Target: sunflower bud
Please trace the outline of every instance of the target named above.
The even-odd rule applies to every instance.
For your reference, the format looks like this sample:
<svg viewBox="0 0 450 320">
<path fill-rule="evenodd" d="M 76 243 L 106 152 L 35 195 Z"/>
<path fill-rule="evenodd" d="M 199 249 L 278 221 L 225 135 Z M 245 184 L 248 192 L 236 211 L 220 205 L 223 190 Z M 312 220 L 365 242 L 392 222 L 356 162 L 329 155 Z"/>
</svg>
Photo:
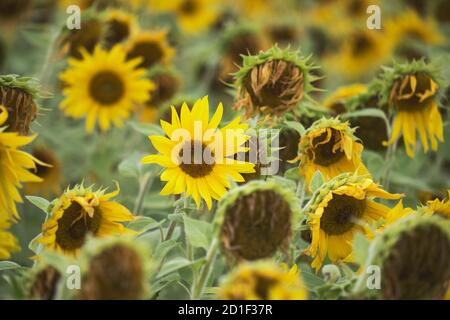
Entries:
<svg viewBox="0 0 450 320">
<path fill-rule="evenodd" d="M 58 285 L 62 277 L 60 272 L 52 266 L 48 265 L 39 269 L 33 276 L 30 285 L 28 293 L 28 297 L 31 299 L 42 300 L 52 300 L 56 297 L 58 289 Z"/>
<path fill-rule="evenodd" d="M 220 228 L 219 235 L 223 250 L 228 256 L 241 260 L 254 260 L 272 257 L 279 249 L 285 249 L 291 239 L 292 229 L 297 219 L 299 210 L 293 193 L 272 181 L 264 181 L 256 180 L 248 183 L 229 192 L 223 199 L 219 208 L 218 217 L 216 225 Z"/>
</svg>

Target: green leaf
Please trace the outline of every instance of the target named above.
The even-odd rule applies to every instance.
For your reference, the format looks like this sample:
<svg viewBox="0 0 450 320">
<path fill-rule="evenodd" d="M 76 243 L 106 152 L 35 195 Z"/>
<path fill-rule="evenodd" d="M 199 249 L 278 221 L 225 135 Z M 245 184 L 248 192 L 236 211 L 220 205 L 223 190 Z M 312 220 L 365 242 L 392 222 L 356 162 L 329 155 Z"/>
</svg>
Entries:
<svg viewBox="0 0 450 320">
<path fill-rule="evenodd" d="M 368 251 L 370 243 L 366 236 L 361 233 L 357 233 L 354 237 L 353 242 L 353 253 L 355 261 L 360 265 L 364 265 L 366 261 L 368 255 Z"/>
<path fill-rule="evenodd" d="M 213 229 L 212 225 L 206 222 L 190 218 L 186 216 L 184 218 L 184 226 L 186 235 L 189 242 L 193 247 L 197 247 L 204 248 L 206 251 L 208 248 L 212 238 Z"/>
<path fill-rule="evenodd" d="M 369 108 L 365 109 L 357 110 L 340 115 L 342 119 L 352 118 L 363 117 L 375 117 L 382 118 L 385 122 L 388 128 L 390 127 L 389 121 L 386 115 L 386 114 L 383 110 L 376 108 Z"/>
<path fill-rule="evenodd" d="M 166 262 L 162 267 L 156 278 L 160 279 L 165 276 L 176 271 L 191 265 L 195 262 L 193 262 L 183 257 L 177 257 L 173 259 Z"/>
<path fill-rule="evenodd" d="M 131 127 L 138 132 L 143 134 L 147 136 L 158 135 L 160 135 L 164 136 L 165 134 L 161 127 L 159 125 L 153 124 L 146 124 L 134 122 L 130 122 Z"/>
<path fill-rule="evenodd" d="M 14 262 L 10 261 L 0 261 L 0 271 L 9 270 L 11 270 L 20 268 L 22 267 L 18 264 Z"/>
<path fill-rule="evenodd" d="M 123 160 L 120 163 L 118 167 L 118 171 L 122 176 L 127 177 L 138 178 L 141 176 L 142 168 L 141 162 L 142 155 L 138 153 L 136 153 L 128 157 Z"/>
<path fill-rule="evenodd" d="M 284 176 L 285 178 L 295 180 L 300 180 L 301 177 L 299 171 L 298 167 L 294 167 L 285 171 Z"/>
<path fill-rule="evenodd" d="M 407 187 L 410 187 L 416 190 L 434 190 L 428 184 L 421 180 L 414 177 L 411 177 L 403 174 L 399 172 L 391 171 L 389 178 L 390 182 L 399 185 Z"/>
<path fill-rule="evenodd" d="M 309 188 L 312 193 L 313 193 L 321 187 L 324 182 L 324 180 L 323 176 L 320 171 L 317 170 L 314 174 L 310 182 Z"/>
<path fill-rule="evenodd" d="M 35 196 L 25 196 L 28 201 L 29 201 L 35 206 L 40 209 L 45 213 L 47 214 L 47 211 L 49 207 L 50 203 L 49 201 L 41 197 Z"/>
<path fill-rule="evenodd" d="M 150 230 L 155 229 L 161 226 L 165 221 L 165 219 L 158 221 L 150 217 L 143 216 L 139 216 L 136 220 L 130 222 L 127 227 L 131 229 L 140 233 L 143 233 Z"/>
<path fill-rule="evenodd" d="M 299 122 L 293 121 L 285 121 L 285 124 L 292 129 L 296 130 L 301 136 L 304 135 L 304 134 L 306 130 L 303 125 Z"/>
<path fill-rule="evenodd" d="M 156 261 L 162 261 L 167 255 L 170 251 L 179 245 L 180 244 L 176 241 L 172 239 L 165 241 L 158 244 L 154 252 L 153 257 Z"/>
<path fill-rule="evenodd" d="M 177 281 L 181 280 L 181 276 L 177 273 L 172 273 L 168 275 L 163 277 L 156 281 L 151 284 L 151 290 L 153 295 L 157 293 L 166 287 Z"/>
</svg>

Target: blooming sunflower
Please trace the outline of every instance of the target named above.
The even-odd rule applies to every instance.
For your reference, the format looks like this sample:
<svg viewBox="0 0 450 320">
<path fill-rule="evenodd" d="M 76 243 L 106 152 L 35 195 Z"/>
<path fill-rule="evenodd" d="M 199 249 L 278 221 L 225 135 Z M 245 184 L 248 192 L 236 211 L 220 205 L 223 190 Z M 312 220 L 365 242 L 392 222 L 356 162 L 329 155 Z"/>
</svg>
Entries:
<svg viewBox="0 0 450 320">
<path fill-rule="evenodd" d="M 310 206 L 306 207 L 307 224 L 311 231 L 311 246 L 305 250 L 305 254 L 313 257 L 312 266 L 318 271 L 327 255 L 332 262 L 345 259 L 351 260 L 352 242 L 354 234 L 358 232 L 366 232 L 366 225 L 373 223 L 386 216 L 390 209 L 386 206 L 373 201 L 374 197 L 385 199 L 399 199 L 402 195 L 389 193 L 376 184 L 367 176 L 359 176 L 355 174 L 343 173 L 324 184 L 314 194 Z"/>
<path fill-rule="evenodd" d="M 39 194 L 44 196 L 53 195 L 58 195 L 61 191 L 62 169 L 61 162 L 55 153 L 51 149 L 41 146 L 37 147 L 34 147 L 31 154 L 36 158 L 49 165 L 44 166 L 37 164 L 34 174 L 43 180 L 38 183 L 34 182 L 30 182 L 25 185 L 24 189 L 26 194 L 32 194 L 30 195 Z"/>
<path fill-rule="evenodd" d="M 79 59 L 83 57 L 81 53 L 81 49 L 83 49 L 90 53 L 92 53 L 97 45 L 100 43 L 104 32 L 104 26 L 101 20 L 97 17 L 88 16 L 87 18 L 82 19 L 80 29 L 74 29 L 64 33 L 61 40 L 62 48 L 63 53 L 67 52 L 69 56 Z"/>
<path fill-rule="evenodd" d="M 61 102 L 61 109 L 69 116 L 76 118 L 86 117 L 86 128 L 88 132 L 93 132 L 97 120 L 102 131 L 108 130 L 112 123 L 119 128 L 129 116 L 134 104 L 145 102 L 149 97 L 149 90 L 154 86 L 150 81 L 142 78 L 146 70 L 136 68 L 140 61 L 140 59 L 126 60 L 126 54 L 122 47 L 118 45 L 108 52 L 97 46 L 92 56 L 86 50 L 81 51 L 83 56 L 82 60 L 69 59 L 69 68 L 61 74 L 60 78 L 66 85 L 63 91 L 66 98 Z"/>
<path fill-rule="evenodd" d="M 116 202 L 110 200 L 118 194 L 120 190 L 118 184 L 116 191 L 106 194 L 104 189 L 93 191 L 92 187 L 86 188 L 81 185 L 78 185 L 71 189 L 67 189 L 56 201 L 50 209 L 49 216 L 42 228 L 42 233 L 38 242 L 44 245 L 45 249 L 56 251 L 68 255 L 77 255 L 80 249 L 84 244 L 86 239 L 89 234 L 95 237 L 104 237 L 116 235 L 131 234 L 134 232 L 124 227 L 121 223 L 134 220 L 135 218 L 127 208 Z"/>
<path fill-rule="evenodd" d="M 334 115 L 338 115 L 344 113 L 347 109 L 346 105 L 346 101 L 350 98 L 354 97 L 359 94 L 363 93 L 367 91 L 367 86 L 362 84 L 357 83 L 350 85 L 341 87 L 336 90 L 324 100 L 323 104 L 327 109 L 331 110 Z"/>
<path fill-rule="evenodd" d="M 10 225 L 5 218 L 0 216 L 0 260 L 9 259 L 11 255 L 11 253 L 20 250 L 17 240 L 12 234 L 5 230 L 8 229 Z"/>
<path fill-rule="evenodd" d="M 416 145 L 416 131 L 418 131 L 425 153 L 429 150 L 429 140 L 433 151 L 437 151 L 438 145 L 437 140 L 443 142 L 443 129 L 442 118 L 437 106 L 437 92 L 439 87 L 438 82 L 437 71 L 434 66 L 428 65 L 421 61 L 415 61 L 409 64 L 396 64 L 391 68 L 386 68 L 380 80 L 382 87 L 382 104 L 386 103 L 391 112 L 395 114 L 391 136 L 386 145 L 394 143 L 402 132 L 407 155 L 413 158 Z"/>
<path fill-rule="evenodd" d="M 209 121 L 209 110 L 208 97 L 197 100 L 190 111 L 186 103 L 181 106 L 180 118 L 172 105 L 172 123 L 161 120 L 161 125 L 167 136 L 149 136 L 154 147 L 160 154 L 147 156 L 142 159 L 142 163 L 155 163 L 165 168 L 160 180 L 168 182 L 161 191 L 162 195 L 186 193 L 187 197 L 192 196 L 199 207 L 202 197 L 206 203 L 211 209 L 213 199 L 219 200 L 230 186 L 229 177 L 238 182 L 244 180 L 241 173 L 249 173 L 254 171 L 254 164 L 233 159 L 232 156 L 238 152 L 245 152 L 246 148 L 242 146 L 249 137 L 243 133 L 247 128 L 247 124 L 240 123 L 240 118 L 235 119 L 221 129 L 217 129 L 223 115 L 223 105 L 219 105 L 213 116 Z"/>
<path fill-rule="evenodd" d="M 299 144 L 298 157 L 292 161 L 300 161 L 300 173 L 305 176 L 306 186 L 308 186 L 312 177 L 317 170 L 320 171 L 326 180 L 330 179 L 344 172 L 356 172 L 360 174 L 366 174 L 368 172 L 361 159 L 361 154 L 363 150 L 363 146 L 354 135 L 354 129 L 351 129 L 348 122 L 342 122 L 337 118 L 326 119 L 322 118 L 311 125 L 302 136 Z"/>
<path fill-rule="evenodd" d="M 114 45 L 122 43 L 128 39 L 134 37 L 137 32 L 139 27 L 135 18 L 133 15 L 121 10 L 112 10 L 107 13 L 105 21 L 106 22 L 105 33 L 103 37 L 103 42 L 107 48 L 111 48 L 115 46 Z"/>
<path fill-rule="evenodd" d="M 448 190 L 448 194 L 447 199 L 442 200 L 440 199 L 436 199 L 428 201 L 427 202 L 426 206 L 420 208 L 420 211 L 424 212 L 427 215 L 437 215 L 447 219 L 450 219 L 450 190 Z"/>
<path fill-rule="evenodd" d="M 148 68 L 158 64 L 168 64 L 175 53 L 174 49 L 171 47 L 167 41 L 167 30 L 160 30 L 158 31 L 147 31 L 139 33 L 130 40 L 127 49 L 127 58 L 130 59 L 141 57 L 141 60 L 137 67 Z"/>
<path fill-rule="evenodd" d="M 42 179 L 30 172 L 30 169 L 36 169 L 37 164 L 44 166 L 48 165 L 29 154 L 19 149 L 19 148 L 29 144 L 34 140 L 36 136 L 26 137 L 14 132 L 4 132 L 6 128 L 1 126 L 7 123 L 8 113 L 6 108 L 0 104 L 0 175 L 1 179 L 0 188 L 0 219 L 8 218 L 17 219 L 19 218 L 15 203 L 23 201 L 18 191 L 22 186 L 22 182 L 40 182 Z"/>
<path fill-rule="evenodd" d="M 245 263 L 240 265 L 224 280 L 219 289 L 218 295 L 219 299 L 228 300 L 308 300 L 308 294 L 302 282 L 298 273 L 297 265 L 295 265 L 288 271 L 284 270 L 273 262 L 269 261 L 260 261 L 252 263 Z"/>
</svg>

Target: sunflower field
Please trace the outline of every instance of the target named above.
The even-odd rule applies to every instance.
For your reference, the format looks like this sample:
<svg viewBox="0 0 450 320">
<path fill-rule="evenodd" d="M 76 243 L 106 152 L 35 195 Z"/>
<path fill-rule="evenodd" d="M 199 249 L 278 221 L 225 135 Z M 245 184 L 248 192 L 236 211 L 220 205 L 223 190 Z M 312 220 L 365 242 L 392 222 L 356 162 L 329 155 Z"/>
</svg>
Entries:
<svg viewBox="0 0 450 320">
<path fill-rule="evenodd" d="M 0 0 L 0 299 L 17 300 L 287 300 L 450 300 L 450 2 L 446 0 L 421 1 L 345 0 Z"/>
</svg>

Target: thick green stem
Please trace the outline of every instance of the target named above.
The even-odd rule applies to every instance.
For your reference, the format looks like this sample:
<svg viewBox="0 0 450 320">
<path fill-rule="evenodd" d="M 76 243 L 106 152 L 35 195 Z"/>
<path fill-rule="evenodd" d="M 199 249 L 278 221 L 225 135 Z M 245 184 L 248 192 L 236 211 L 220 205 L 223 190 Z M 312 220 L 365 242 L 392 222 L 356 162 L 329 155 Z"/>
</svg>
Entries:
<svg viewBox="0 0 450 320">
<path fill-rule="evenodd" d="M 140 180 L 139 189 L 139 193 L 135 203 L 134 210 L 133 210 L 135 215 L 140 215 L 142 212 L 144 199 L 147 192 L 150 187 L 153 180 L 152 177 L 152 173 L 148 172 L 144 174 L 144 175 Z"/>
<path fill-rule="evenodd" d="M 214 238 L 211 243 L 206 256 L 206 260 L 200 274 L 199 281 L 193 283 L 194 285 L 191 294 L 191 299 L 200 299 L 203 293 L 204 289 L 208 282 L 210 274 L 212 270 L 216 256 L 218 248 L 219 247 L 217 238 Z"/>
</svg>

